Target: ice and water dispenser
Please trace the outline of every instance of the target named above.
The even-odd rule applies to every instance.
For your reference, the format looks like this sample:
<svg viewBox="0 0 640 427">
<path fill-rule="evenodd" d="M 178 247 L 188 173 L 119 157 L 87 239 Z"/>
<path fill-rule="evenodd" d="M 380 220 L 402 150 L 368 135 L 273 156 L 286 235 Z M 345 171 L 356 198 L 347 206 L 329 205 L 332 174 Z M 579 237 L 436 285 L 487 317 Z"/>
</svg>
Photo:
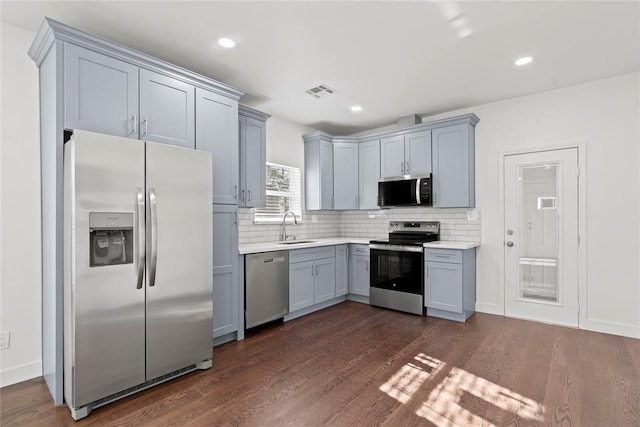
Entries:
<svg viewBox="0 0 640 427">
<path fill-rule="evenodd" d="M 90 245 L 90 267 L 106 266 L 133 263 L 133 213 L 118 213 L 90 212 L 89 217 Z"/>
</svg>

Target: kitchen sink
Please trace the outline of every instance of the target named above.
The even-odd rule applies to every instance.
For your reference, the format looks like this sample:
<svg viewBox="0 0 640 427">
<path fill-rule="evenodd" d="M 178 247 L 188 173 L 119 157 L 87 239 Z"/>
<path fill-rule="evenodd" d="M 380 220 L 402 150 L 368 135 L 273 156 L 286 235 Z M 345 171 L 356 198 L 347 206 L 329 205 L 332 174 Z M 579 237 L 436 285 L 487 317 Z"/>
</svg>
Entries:
<svg viewBox="0 0 640 427">
<path fill-rule="evenodd" d="M 297 244 L 308 243 L 312 243 L 316 241 L 312 240 L 289 240 L 291 241 L 280 242 L 277 244 L 286 245 Z"/>
</svg>

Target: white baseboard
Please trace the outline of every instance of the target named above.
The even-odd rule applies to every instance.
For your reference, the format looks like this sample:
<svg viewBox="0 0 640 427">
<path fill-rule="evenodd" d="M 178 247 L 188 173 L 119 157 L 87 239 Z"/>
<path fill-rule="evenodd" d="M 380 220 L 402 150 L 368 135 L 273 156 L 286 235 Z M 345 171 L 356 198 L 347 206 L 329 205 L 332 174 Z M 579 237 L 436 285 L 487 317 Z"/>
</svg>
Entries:
<svg viewBox="0 0 640 427">
<path fill-rule="evenodd" d="M 599 319 L 588 318 L 586 327 L 584 329 L 592 331 L 633 338 L 640 339 L 640 326 L 633 325 L 614 322 L 601 320 Z"/>
<path fill-rule="evenodd" d="M 42 363 L 40 359 L 36 361 L 20 365 L 0 371 L 0 387 L 4 387 L 10 385 L 30 379 L 37 377 L 42 376 Z"/>
<path fill-rule="evenodd" d="M 492 303 L 480 302 L 476 302 L 475 306 L 475 310 L 478 312 L 497 315 L 503 315 L 504 317 L 504 309 L 499 306 L 499 305 Z"/>
</svg>

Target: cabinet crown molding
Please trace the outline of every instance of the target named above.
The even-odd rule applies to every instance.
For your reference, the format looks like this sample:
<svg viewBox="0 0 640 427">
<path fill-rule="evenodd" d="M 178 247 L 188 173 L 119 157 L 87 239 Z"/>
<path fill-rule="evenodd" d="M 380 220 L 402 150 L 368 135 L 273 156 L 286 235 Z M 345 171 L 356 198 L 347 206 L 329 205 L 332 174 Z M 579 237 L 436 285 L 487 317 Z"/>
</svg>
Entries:
<svg viewBox="0 0 640 427">
<path fill-rule="evenodd" d="M 39 67 L 56 40 L 71 43 L 123 61 L 139 67 L 167 75 L 185 82 L 220 94 L 238 101 L 244 93 L 236 88 L 157 58 L 110 41 L 98 36 L 81 31 L 50 18 L 45 17 L 28 52 L 30 56 Z"/>
<path fill-rule="evenodd" d="M 255 109 L 251 107 L 245 105 L 239 104 L 238 107 L 238 113 L 243 116 L 249 117 L 257 120 L 264 121 L 271 117 L 271 115 Z"/>
<path fill-rule="evenodd" d="M 351 142 L 356 143 L 363 142 L 390 137 L 448 126 L 462 124 L 468 124 L 475 127 L 480 120 L 474 113 L 431 121 L 413 126 L 389 130 L 377 133 L 376 132 L 369 134 L 357 136 L 334 136 L 325 132 L 317 131 L 303 136 L 304 141 L 319 139 L 331 142 Z"/>
</svg>

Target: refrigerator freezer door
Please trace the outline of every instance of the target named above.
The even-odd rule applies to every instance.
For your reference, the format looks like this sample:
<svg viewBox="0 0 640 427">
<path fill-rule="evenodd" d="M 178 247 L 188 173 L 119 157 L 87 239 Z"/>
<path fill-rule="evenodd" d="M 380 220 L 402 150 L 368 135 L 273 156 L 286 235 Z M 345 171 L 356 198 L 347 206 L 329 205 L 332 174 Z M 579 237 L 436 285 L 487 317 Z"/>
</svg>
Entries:
<svg viewBox="0 0 640 427">
<path fill-rule="evenodd" d="M 75 130 L 72 140 L 65 145 L 65 374 L 65 397 L 70 406 L 77 408 L 145 381 L 145 289 L 137 287 L 141 234 L 137 192 L 144 190 L 144 144 L 134 140 Z"/>
<path fill-rule="evenodd" d="M 212 230 L 212 159 L 210 153 L 146 142 L 147 223 L 147 268 L 146 305 L 147 381 L 196 363 L 212 358 L 212 306 L 213 243 Z M 152 284 L 149 279 L 152 274 L 154 279 Z"/>
</svg>

